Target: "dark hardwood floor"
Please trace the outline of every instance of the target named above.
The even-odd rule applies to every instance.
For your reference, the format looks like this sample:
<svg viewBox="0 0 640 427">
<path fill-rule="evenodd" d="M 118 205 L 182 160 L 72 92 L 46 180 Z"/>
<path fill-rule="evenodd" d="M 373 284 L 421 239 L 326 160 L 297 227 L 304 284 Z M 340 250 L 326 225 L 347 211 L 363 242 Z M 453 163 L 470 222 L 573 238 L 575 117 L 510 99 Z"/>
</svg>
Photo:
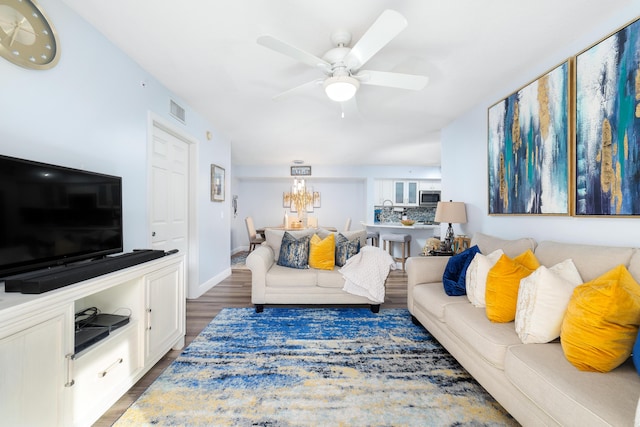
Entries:
<svg viewBox="0 0 640 427">
<path fill-rule="evenodd" d="M 186 309 L 186 346 L 190 343 L 211 321 L 223 308 L 232 307 L 252 307 L 251 300 L 251 272 L 247 270 L 232 270 L 232 275 L 195 300 L 187 300 Z M 97 427 L 111 426 L 142 393 L 181 352 L 171 350 L 117 402 L 93 425 Z M 407 298 L 407 274 L 401 270 L 390 271 L 386 284 L 386 295 L 385 302 L 380 308 L 406 308 Z"/>
</svg>

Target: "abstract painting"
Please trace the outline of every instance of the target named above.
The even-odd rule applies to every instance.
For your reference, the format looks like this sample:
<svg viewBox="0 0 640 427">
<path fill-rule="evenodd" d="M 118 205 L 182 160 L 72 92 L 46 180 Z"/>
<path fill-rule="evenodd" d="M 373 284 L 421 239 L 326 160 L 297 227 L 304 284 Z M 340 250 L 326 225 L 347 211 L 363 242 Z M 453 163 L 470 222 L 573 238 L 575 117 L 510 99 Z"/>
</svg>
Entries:
<svg viewBox="0 0 640 427">
<path fill-rule="evenodd" d="M 640 215 L 640 21 L 636 21 L 576 56 L 576 139 L 575 166 L 576 170 L 575 215 L 610 215 L 621 216 Z"/>
<path fill-rule="evenodd" d="M 569 105 L 569 63 L 568 60 L 488 109 L 488 162 L 489 214 L 529 214 L 567 215 L 569 211 L 569 155 L 568 151 L 569 125 L 568 117 Z"/>
</svg>

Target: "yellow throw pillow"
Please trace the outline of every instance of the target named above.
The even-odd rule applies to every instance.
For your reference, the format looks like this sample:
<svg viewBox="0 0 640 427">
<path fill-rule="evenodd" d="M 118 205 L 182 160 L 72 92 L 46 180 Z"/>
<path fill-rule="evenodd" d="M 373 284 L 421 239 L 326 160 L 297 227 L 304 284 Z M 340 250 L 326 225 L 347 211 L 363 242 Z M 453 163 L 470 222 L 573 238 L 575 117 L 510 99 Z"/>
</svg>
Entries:
<svg viewBox="0 0 640 427">
<path fill-rule="evenodd" d="M 630 355 L 640 326 L 640 286 L 622 264 L 601 276 L 575 288 L 563 320 L 561 331 L 561 343 L 565 356 L 574 366 L 583 371 L 607 372 L 622 364 Z"/>
<path fill-rule="evenodd" d="M 529 250 L 512 259 L 503 254 L 496 263 L 489 271 L 487 278 L 486 295 L 485 293 L 486 305 L 486 312 L 487 316 L 492 322 L 507 323 L 515 320 L 517 306 L 517 302 L 520 280 L 528 276 L 536 270 L 540 265 L 535 256 L 531 250 Z"/>
<path fill-rule="evenodd" d="M 335 263 L 335 234 L 330 234 L 324 239 L 322 239 L 315 233 L 310 240 L 309 255 L 309 266 L 312 268 L 327 270 L 333 270 Z"/>
</svg>

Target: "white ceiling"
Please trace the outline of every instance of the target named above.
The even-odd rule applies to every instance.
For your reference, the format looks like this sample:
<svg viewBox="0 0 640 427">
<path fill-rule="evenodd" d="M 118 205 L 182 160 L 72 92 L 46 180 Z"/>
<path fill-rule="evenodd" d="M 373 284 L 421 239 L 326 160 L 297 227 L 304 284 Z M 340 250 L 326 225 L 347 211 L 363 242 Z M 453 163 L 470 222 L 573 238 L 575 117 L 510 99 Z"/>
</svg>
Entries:
<svg viewBox="0 0 640 427">
<path fill-rule="evenodd" d="M 322 0 L 63 0 L 148 72 L 214 125 L 232 143 L 232 163 L 239 165 L 282 165 L 299 158 L 309 164 L 440 165 L 440 130 L 458 116 L 517 76 L 536 66 L 559 46 L 566 46 L 630 0 Z M 385 9 L 395 9 L 407 18 L 409 26 L 366 64 L 366 69 L 428 75 L 430 81 L 426 88 L 418 92 L 374 86 L 361 86 L 357 95 L 358 115 L 341 118 L 341 106 L 328 99 L 320 86 L 308 87 L 283 100 L 273 102 L 272 97 L 289 89 L 323 76 L 320 71 L 256 44 L 259 35 L 269 34 L 320 57 L 331 48 L 330 34 L 335 30 L 346 29 L 352 33 L 353 45 Z"/>
</svg>

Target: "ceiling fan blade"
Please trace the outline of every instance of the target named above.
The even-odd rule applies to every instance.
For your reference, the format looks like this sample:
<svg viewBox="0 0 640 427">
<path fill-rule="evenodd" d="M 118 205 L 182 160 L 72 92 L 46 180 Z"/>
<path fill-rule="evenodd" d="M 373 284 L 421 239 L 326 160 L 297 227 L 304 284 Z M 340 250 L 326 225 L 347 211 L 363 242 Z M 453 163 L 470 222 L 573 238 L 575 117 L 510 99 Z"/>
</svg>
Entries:
<svg viewBox="0 0 640 427">
<path fill-rule="evenodd" d="M 285 99 L 298 92 L 305 90 L 310 87 L 320 85 L 325 80 L 320 78 L 321 79 L 316 79 L 312 81 L 307 82 L 298 86 L 294 87 L 279 94 L 274 96 L 272 99 L 275 101 L 280 101 Z"/>
<path fill-rule="evenodd" d="M 259 36 L 257 40 L 257 43 L 275 51 L 311 66 L 329 70 L 331 66 L 328 62 L 314 55 L 309 53 L 269 35 Z"/>
<path fill-rule="evenodd" d="M 426 86 L 429 80 L 427 76 L 414 75 L 408 74 L 397 73 L 365 70 L 361 70 L 356 77 L 357 77 L 361 84 L 391 87 L 396 88 L 412 90 L 421 90 Z"/>
<path fill-rule="evenodd" d="M 360 68 L 374 55 L 385 46 L 403 30 L 407 27 L 408 23 L 406 19 L 398 12 L 391 10 L 385 10 L 377 19 L 351 50 L 345 58 L 345 63 L 347 67 L 354 71 Z"/>
</svg>

